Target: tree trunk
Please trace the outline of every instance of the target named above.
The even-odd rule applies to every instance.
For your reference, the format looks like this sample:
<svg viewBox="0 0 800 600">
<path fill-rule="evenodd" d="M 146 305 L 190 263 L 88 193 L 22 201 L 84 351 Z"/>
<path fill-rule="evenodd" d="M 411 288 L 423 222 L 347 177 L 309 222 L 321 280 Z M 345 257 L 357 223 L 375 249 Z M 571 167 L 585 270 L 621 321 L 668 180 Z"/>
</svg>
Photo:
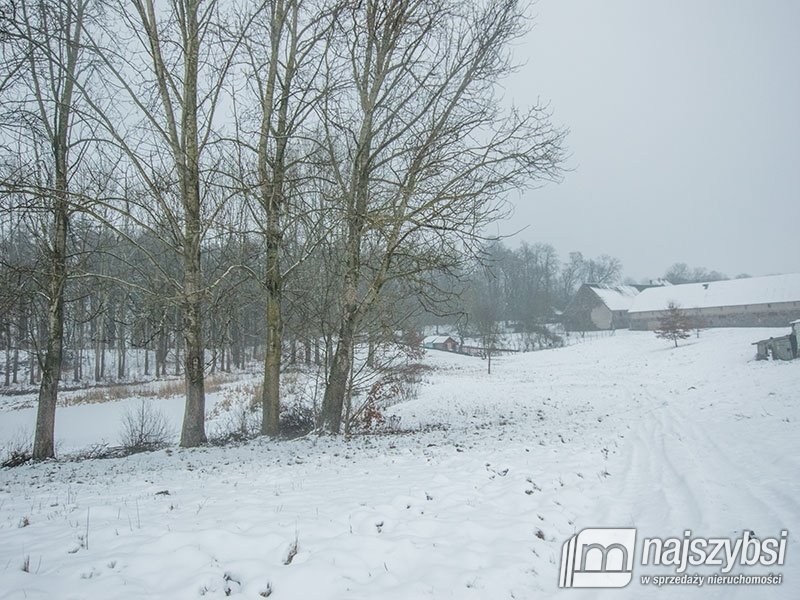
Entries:
<svg viewBox="0 0 800 600">
<path fill-rule="evenodd" d="M 19 351 L 18 346 L 15 346 L 13 355 L 12 372 L 12 383 L 17 384 L 18 382 L 19 360 Z"/>
<path fill-rule="evenodd" d="M 234 367 L 238 369 L 242 361 L 242 342 L 238 320 L 234 320 L 231 324 L 231 332 L 230 353 L 228 359 L 228 371 L 231 371 L 231 361 Z"/>
<path fill-rule="evenodd" d="M 167 369 L 166 362 L 168 341 L 167 343 L 167 335 L 164 326 L 162 325 L 159 331 L 155 359 L 155 372 L 156 378 L 167 376 Z"/>
<path fill-rule="evenodd" d="M 207 441 L 204 424 L 205 420 L 204 370 L 205 366 L 202 320 L 202 306 L 203 286 L 201 260 L 202 225 L 201 220 L 200 163 L 200 150 L 198 136 L 198 79 L 200 35 L 198 19 L 199 2 L 187 2 L 185 17 L 185 52 L 183 86 L 184 90 L 181 119 L 181 140 L 182 156 L 176 157 L 180 166 L 181 190 L 185 220 L 183 240 L 184 296 L 185 305 L 184 310 L 184 372 L 186 387 L 186 401 L 180 445 L 184 447 L 195 447 Z"/>
<path fill-rule="evenodd" d="M 78 383 L 82 378 L 82 368 L 85 322 L 85 300 L 81 299 L 78 303 L 76 329 L 74 347 L 74 355 L 73 380 Z"/>
<path fill-rule="evenodd" d="M 210 372 L 212 375 L 216 373 L 218 366 L 218 355 L 220 331 L 219 323 L 220 321 L 219 307 L 215 307 L 215 314 L 211 315 L 210 332 L 210 346 L 212 354 L 211 359 Z"/>
<path fill-rule="evenodd" d="M 368 343 L 367 364 L 369 368 L 374 368 L 375 364 L 375 344 L 374 337 L 371 332 L 368 337 Z"/>
<path fill-rule="evenodd" d="M 4 385 L 6 387 L 10 387 L 12 345 L 11 338 L 11 331 L 10 322 L 6 322 L 4 330 L 6 346 L 5 351 Z"/>
<path fill-rule="evenodd" d="M 205 366 L 203 332 L 202 327 L 202 293 L 200 196 L 198 166 L 196 153 L 193 158 L 187 158 L 187 165 L 185 180 L 185 192 L 187 217 L 185 226 L 184 261 L 184 290 L 185 306 L 183 310 L 184 340 L 184 375 L 186 387 L 186 400 L 180 446 L 185 447 L 193 447 L 207 442 L 204 424 L 205 420 L 204 370 Z M 188 119 L 187 129 L 192 129 L 191 122 L 196 128 L 196 115 L 194 120 Z M 195 140 L 196 136 L 185 130 L 184 134 Z"/>
<path fill-rule="evenodd" d="M 327 386 L 324 394 L 319 426 L 331 433 L 338 434 L 341 429 L 342 415 L 349 377 L 353 360 L 354 337 L 356 320 L 355 312 L 346 315 L 341 326 L 335 352 L 332 361 Z"/>
<path fill-rule="evenodd" d="M 354 170 L 359 180 L 348 208 L 348 235 L 345 253 L 346 269 L 342 294 L 343 302 L 343 312 L 337 344 L 323 401 L 321 427 L 332 433 L 340 433 L 343 405 L 347 388 L 348 378 L 353 362 L 354 337 L 359 316 L 358 289 L 361 272 L 361 245 L 366 219 L 369 173 L 367 156 L 369 155 L 369 140 L 371 133 L 371 119 L 368 115 L 363 124 L 360 137 L 363 141 L 356 156 Z"/>
<path fill-rule="evenodd" d="M 120 321 L 117 327 L 117 379 L 120 380 L 124 379 L 126 375 L 126 351 L 125 328 L 123 321 L 125 316 L 124 309 L 120 308 Z"/>
<path fill-rule="evenodd" d="M 64 293 L 66 281 L 66 248 L 68 217 L 66 199 L 66 173 L 61 169 L 56 186 L 60 196 L 56 200 L 54 219 L 54 232 L 49 285 L 46 353 L 42 366 L 42 374 L 38 400 L 38 405 L 33 452 L 33 459 L 38 460 L 54 457 L 54 434 L 58 387 L 61 374 L 64 326 Z"/>
<path fill-rule="evenodd" d="M 66 25 L 60 33 L 64 41 L 63 53 L 64 63 L 59 62 L 51 56 L 50 72 L 52 87 L 59 90 L 59 95 L 54 104 L 52 117 L 55 124 L 49 140 L 53 154 L 53 233 L 48 286 L 47 333 L 45 356 L 41 366 L 41 378 L 33 452 L 33 458 L 39 460 L 54 457 L 54 434 L 58 387 L 61 375 L 64 331 L 64 302 L 67 277 L 67 239 L 69 220 L 69 169 L 68 150 L 70 146 L 70 135 L 72 96 L 81 40 L 83 12 L 86 6 L 83 2 L 67 8 L 69 14 L 64 16 Z M 37 89 L 39 107 L 43 106 L 44 101 Z M 43 117 L 47 118 L 46 111 L 42 109 Z"/>
<path fill-rule="evenodd" d="M 22 333 L 24 330 L 21 325 L 22 318 L 19 314 L 17 322 L 13 355 L 12 372 L 12 383 L 16 384 L 18 383 L 19 365 L 19 351 L 22 341 Z"/>
<path fill-rule="evenodd" d="M 181 361 L 180 357 L 181 351 L 181 337 L 176 331 L 175 336 L 175 341 L 174 345 L 175 347 L 174 370 L 174 375 L 178 377 L 181 373 L 180 364 L 181 366 Z"/>
<path fill-rule="evenodd" d="M 276 207 L 272 206 L 276 210 L 267 211 L 267 220 L 268 232 L 267 236 L 266 303 L 266 327 L 265 370 L 262 391 L 262 420 L 261 433 L 267 435 L 277 435 L 279 427 L 280 395 L 280 377 L 283 325 L 281 306 L 282 284 L 279 258 L 281 235 Z"/>
<path fill-rule="evenodd" d="M 95 361 L 94 378 L 97 383 L 102 379 L 102 360 L 104 351 L 103 346 L 103 338 L 105 334 L 104 327 L 105 316 L 101 314 L 96 317 L 97 323 L 95 333 Z"/>
<path fill-rule="evenodd" d="M 36 353 L 34 349 L 32 344 L 29 345 L 28 354 L 29 380 L 29 385 L 35 385 L 36 381 L 36 364 L 37 360 Z"/>
<path fill-rule="evenodd" d="M 277 435 L 279 427 L 281 351 L 283 326 L 281 311 L 281 289 L 280 274 L 278 270 L 278 247 L 268 249 L 268 269 L 273 271 L 268 277 L 266 309 L 266 328 L 265 369 L 262 396 L 262 433 L 266 435 Z"/>
<path fill-rule="evenodd" d="M 99 354 L 99 380 L 103 380 L 105 378 L 106 358 L 106 342 L 104 338 L 106 334 L 105 325 L 104 325 L 102 330 L 103 336 L 98 342 Z"/>
<path fill-rule="evenodd" d="M 205 430 L 204 354 L 201 318 L 200 314 L 201 308 L 199 298 L 195 295 L 197 299 L 184 309 L 184 371 L 186 390 L 186 400 L 180 444 L 183 447 L 193 447 L 207 442 Z M 191 277 L 196 277 L 197 273 L 192 272 Z M 195 265 L 199 270 L 199 259 Z"/>
<path fill-rule="evenodd" d="M 333 341 L 331 335 L 326 335 L 325 340 L 325 355 L 324 357 L 325 361 L 326 381 L 326 385 L 329 378 L 330 373 L 332 369 L 333 359 Z"/>
</svg>

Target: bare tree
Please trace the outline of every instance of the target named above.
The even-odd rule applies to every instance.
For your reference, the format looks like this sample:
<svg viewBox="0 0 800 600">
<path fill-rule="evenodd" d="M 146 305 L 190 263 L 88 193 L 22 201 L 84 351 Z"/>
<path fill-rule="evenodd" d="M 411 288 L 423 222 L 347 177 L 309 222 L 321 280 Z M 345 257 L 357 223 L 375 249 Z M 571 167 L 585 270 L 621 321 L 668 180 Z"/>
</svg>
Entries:
<svg viewBox="0 0 800 600">
<path fill-rule="evenodd" d="M 330 432 L 339 432 L 359 322 L 389 281 L 457 264 L 481 236 L 484 225 L 505 213 L 504 194 L 510 188 L 557 176 L 564 132 L 553 128 L 543 107 L 503 114 L 493 93 L 496 80 L 510 69 L 506 45 L 524 31 L 524 19 L 515 0 L 463 3 L 457 6 L 443 1 L 393 0 L 388 2 L 369 0 L 348 5 L 341 15 L 330 76 L 346 83 L 325 107 L 324 120 L 328 152 L 338 190 L 337 205 L 344 227 L 344 280 L 337 340 L 319 425 Z"/>
<path fill-rule="evenodd" d="M 44 343 L 33 455 L 36 460 L 54 456 L 54 432 L 58 387 L 61 375 L 64 340 L 64 309 L 68 270 L 68 230 L 73 207 L 70 188 L 82 153 L 77 135 L 79 114 L 76 104 L 75 81 L 86 76 L 85 54 L 82 50 L 82 38 L 90 4 L 89 0 L 43 0 L 15 3 L 11 18 L 4 19 L 4 32 L 16 48 L 15 56 L 24 60 L 10 65 L 10 72 L 3 77 L 3 86 L 10 85 L 13 72 L 21 75 L 7 90 L 4 106 L 9 110 L 5 126 L 16 131 L 20 158 L 16 172 L 2 184 L 4 192 L 14 194 L 27 205 L 16 205 L 17 211 L 29 210 L 50 220 L 46 228 L 49 232 L 44 251 L 46 259 L 46 321 L 42 330 Z"/>
<path fill-rule="evenodd" d="M 483 353 L 487 361 L 487 373 L 491 374 L 492 357 L 495 351 L 499 336 L 501 315 L 498 299 L 499 292 L 497 280 L 490 268 L 478 266 L 478 273 L 474 276 L 474 280 L 470 290 L 469 315 L 481 342 Z"/>
<path fill-rule="evenodd" d="M 121 178 L 134 180 L 132 193 L 122 190 L 113 208 L 161 241 L 180 257 L 181 274 L 177 278 L 164 269 L 160 269 L 180 309 L 186 401 L 180 444 L 189 447 L 205 442 L 205 362 L 203 316 L 204 299 L 208 288 L 203 276 L 201 253 L 203 240 L 229 193 L 222 184 L 223 175 L 219 172 L 220 140 L 218 111 L 237 48 L 240 32 L 229 30 L 216 0 L 172 0 L 168 6 L 156 6 L 155 0 L 135 0 L 131 2 L 119 1 L 109 6 L 116 18 L 104 37 L 91 39 L 93 48 L 102 61 L 106 91 L 121 101 L 116 113 L 93 105 L 95 117 L 107 133 L 107 153 L 118 153 L 118 160 L 128 171 L 119 170 Z M 145 253 L 157 265 L 160 257 Z"/>
<path fill-rule="evenodd" d="M 601 255 L 595 259 L 585 258 L 581 252 L 570 252 L 568 261 L 562 265 L 560 280 L 560 301 L 563 307 L 570 303 L 577 288 L 583 283 L 612 285 L 618 283 L 621 275 L 622 265 L 619 259 L 606 255 Z"/>
<path fill-rule="evenodd" d="M 686 263 L 675 263 L 664 273 L 664 278 L 672 284 L 678 284 L 715 281 L 727 279 L 726 275 L 715 270 L 709 270 L 703 267 L 690 268 Z"/>
<path fill-rule="evenodd" d="M 249 25 L 243 45 L 247 56 L 246 75 L 257 98 L 259 120 L 255 143 L 256 167 L 255 196 L 263 218 L 255 221 L 261 225 L 266 244 L 263 286 L 265 297 L 266 340 L 261 432 L 272 436 L 278 433 L 280 403 L 280 374 L 284 322 L 282 304 L 285 269 L 282 259 L 284 230 L 287 226 L 288 204 L 294 198 L 299 205 L 300 166 L 311 147 L 303 142 L 302 130 L 311 114 L 317 107 L 324 91 L 318 89 L 315 79 L 323 66 L 326 44 L 323 39 L 328 35 L 334 10 L 302 0 L 271 0 L 259 6 Z"/>
</svg>

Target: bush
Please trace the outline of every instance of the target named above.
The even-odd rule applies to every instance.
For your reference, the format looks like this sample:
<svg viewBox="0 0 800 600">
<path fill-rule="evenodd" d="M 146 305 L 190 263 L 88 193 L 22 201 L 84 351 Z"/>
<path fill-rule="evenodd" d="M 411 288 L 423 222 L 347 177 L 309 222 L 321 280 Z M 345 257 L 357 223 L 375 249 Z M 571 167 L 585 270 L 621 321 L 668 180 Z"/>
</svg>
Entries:
<svg viewBox="0 0 800 600">
<path fill-rule="evenodd" d="M 228 432 L 229 436 L 234 439 L 248 439 L 254 437 L 260 432 L 261 422 L 260 410 L 244 404 L 237 404 L 228 413 L 223 429 Z"/>
<path fill-rule="evenodd" d="M 231 443 L 242 442 L 259 436 L 261 429 L 261 386 L 242 385 L 226 391 L 223 397 L 210 412 L 210 416 L 218 420 L 216 430 L 212 436 L 211 443 L 217 445 L 225 445 Z M 315 424 L 315 417 L 313 409 L 301 400 L 281 404 L 279 419 L 279 435 L 286 438 L 300 437 L 313 431 Z"/>
<path fill-rule="evenodd" d="M 124 415 L 120 440 L 122 447 L 127 451 L 131 453 L 154 450 L 166 446 L 171 436 L 171 431 L 167 419 L 161 411 L 155 408 L 150 401 L 142 399 L 138 407 L 129 409 Z"/>
<path fill-rule="evenodd" d="M 124 456 L 129 453 L 125 448 L 116 447 L 112 449 L 106 442 L 102 442 L 93 444 L 86 448 L 82 449 L 70 454 L 67 458 L 69 460 L 78 461 L 113 458 Z"/>
<path fill-rule="evenodd" d="M 14 448 L 7 450 L 4 454 L 3 461 L 0 466 L 10 468 L 20 466 L 26 463 L 32 459 L 32 452 L 29 446 L 26 448 Z"/>
<path fill-rule="evenodd" d="M 219 445 L 247 440 L 257 436 L 260 430 L 261 413 L 260 409 L 261 385 L 244 384 L 225 389 L 222 397 L 213 407 L 209 413 L 209 418 L 216 421 L 212 436 L 211 443 Z"/>
<path fill-rule="evenodd" d="M 32 444 L 30 440 L 32 436 L 21 430 L 0 450 L 0 466 L 10 468 L 19 466 L 24 464 L 32 459 Z"/>
<path fill-rule="evenodd" d="M 399 417 L 385 415 L 384 410 L 395 404 L 415 398 L 423 369 L 418 365 L 412 364 L 398 368 L 374 382 L 369 389 L 364 400 L 350 416 L 349 425 L 351 429 L 363 431 L 395 431 L 399 429 Z"/>
<path fill-rule="evenodd" d="M 279 417 L 279 430 L 281 435 L 289 438 L 300 437 L 309 433 L 315 428 L 315 421 L 314 412 L 312 408 L 298 401 L 281 407 L 281 411 Z"/>
</svg>

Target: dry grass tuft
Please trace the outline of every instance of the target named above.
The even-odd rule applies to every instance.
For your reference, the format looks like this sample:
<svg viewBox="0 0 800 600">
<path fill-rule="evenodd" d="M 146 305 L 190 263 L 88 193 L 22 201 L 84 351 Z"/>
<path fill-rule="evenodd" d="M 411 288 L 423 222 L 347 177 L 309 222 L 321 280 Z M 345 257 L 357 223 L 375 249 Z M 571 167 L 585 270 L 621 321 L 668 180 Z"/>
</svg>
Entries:
<svg viewBox="0 0 800 600">
<path fill-rule="evenodd" d="M 156 381 L 140 384 L 118 384 L 92 388 L 72 394 L 63 394 L 59 401 L 65 406 L 70 406 L 86 404 L 93 404 L 117 401 L 133 397 L 156 399 L 167 399 L 184 395 L 185 391 L 185 381 L 181 378 Z M 234 375 L 221 373 L 207 376 L 204 382 L 206 393 L 215 393 L 221 390 L 223 385 L 234 379 Z"/>
</svg>

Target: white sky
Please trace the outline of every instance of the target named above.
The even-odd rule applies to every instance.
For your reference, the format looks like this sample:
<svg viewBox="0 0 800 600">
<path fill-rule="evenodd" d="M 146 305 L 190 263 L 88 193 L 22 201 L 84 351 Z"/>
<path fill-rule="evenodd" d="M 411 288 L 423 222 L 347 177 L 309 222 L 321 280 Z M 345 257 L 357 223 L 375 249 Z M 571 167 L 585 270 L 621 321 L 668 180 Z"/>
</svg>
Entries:
<svg viewBox="0 0 800 600">
<path fill-rule="evenodd" d="M 640 278 L 661 275 L 674 261 L 720 270 L 732 276 L 745 271 L 753 275 L 800 271 L 800 2 L 793 0 L 729 1 L 721 0 L 541 0 L 533 8 L 536 26 L 514 52 L 524 66 L 506 84 L 506 97 L 521 106 L 540 99 L 551 102 L 556 121 L 569 127 L 570 168 L 563 183 L 525 193 L 517 200 L 514 221 L 500 227 L 503 233 L 515 231 L 523 224 L 531 225 L 515 239 L 552 243 L 564 258 L 570 250 L 580 250 L 589 255 L 608 253 L 622 259 L 626 275 Z"/>
</svg>

